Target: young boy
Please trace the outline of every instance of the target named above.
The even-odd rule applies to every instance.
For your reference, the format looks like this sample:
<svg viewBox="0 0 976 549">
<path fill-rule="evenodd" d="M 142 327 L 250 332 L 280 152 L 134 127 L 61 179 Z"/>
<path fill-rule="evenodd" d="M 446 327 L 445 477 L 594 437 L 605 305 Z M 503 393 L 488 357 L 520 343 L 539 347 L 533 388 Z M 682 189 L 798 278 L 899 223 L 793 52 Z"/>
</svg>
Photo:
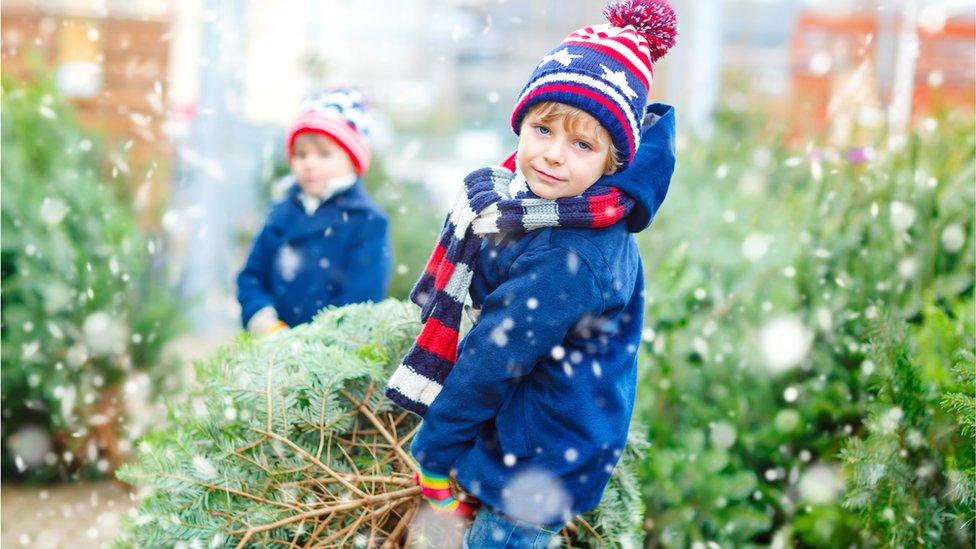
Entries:
<svg viewBox="0 0 976 549">
<path fill-rule="evenodd" d="M 252 333 L 263 334 L 308 322 L 322 307 L 383 299 L 386 294 L 392 261 L 388 240 L 387 217 L 366 193 L 360 178 L 369 166 L 371 154 L 368 141 L 369 118 L 362 95 L 354 89 L 337 88 L 328 90 L 303 105 L 301 113 L 287 132 L 286 144 L 293 183 L 282 201 L 273 207 L 237 279 L 243 326 Z"/>
<path fill-rule="evenodd" d="M 541 59 L 523 90 L 512 115 L 512 128 L 519 137 L 518 153 L 501 166 L 470 173 L 425 271 L 411 296 L 420 306 L 424 324 L 420 336 L 388 383 L 387 396 L 425 418 L 410 447 L 422 469 L 418 481 L 434 509 L 469 516 L 474 510 L 456 498 L 447 483 L 452 472 L 461 487 L 483 503 L 464 540 L 469 547 L 542 547 L 574 516 L 596 507 L 624 447 L 634 403 L 643 307 L 643 271 L 634 234 L 646 228 L 663 200 L 674 168 L 674 116 L 672 107 L 658 104 L 645 107 L 654 62 L 674 44 L 675 15 L 665 0 L 624 1 L 606 8 L 609 24 L 579 29 Z M 475 325 L 457 346 L 461 309 L 470 290 Z"/>
</svg>

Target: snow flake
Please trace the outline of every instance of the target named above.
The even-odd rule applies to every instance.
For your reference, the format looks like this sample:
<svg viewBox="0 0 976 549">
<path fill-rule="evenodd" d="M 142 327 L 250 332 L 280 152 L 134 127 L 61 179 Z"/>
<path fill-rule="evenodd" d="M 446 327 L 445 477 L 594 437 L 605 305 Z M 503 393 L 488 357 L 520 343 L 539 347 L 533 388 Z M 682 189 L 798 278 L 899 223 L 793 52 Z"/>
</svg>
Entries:
<svg viewBox="0 0 976 549">
<path fill-rule="evenodd" d="M 40 465 L 53 446 L 50 436 L 46 429 L 33 425 L 27 425 L 8 436 L 5 442 L 8 450 L 16 459 L 18 469 L 22 472 L 26 469 Z"/>
<path fill-rule="evenodd" d="M 762 327 L 760 334 L 760 346 L 767 369 L 772 373 L 777 374 L 788 370 L 798 365 L 807 356 L 812 344 L 812 335 L 810 331 L 798 317 L 790 315 L 775 318 Z"/>
<path fill-rule="evenodd" d="M 825 52 L 817 52 L 810 58 L 808 66 L 811 73 L 817 76 L 822 76 L 827 74 L 830 70 L 833 64 L 831 56 Z"/>
<path fill-rule="evenodd" d="M 40 209 L 40 214 L 43 221 L 50 225 L 56 225 L 60 223 L 68 213 L 69 209 L 68 205 L 62 200 L 58 198 L 49 197 L 45 197 L 42 201 Z"/>
<path fill-rule="evenodd" d="M 755 262 L 762 258 L 767 253 L 772 237 L 759 233 L 752 233 L 745 238 L 741 246 L 741 252 L 750 262 Z"/>
<path fill-rule="evenodd" d="M 723 421 L 712 424 L 710 427 L 709 441 L 714 447 L 727 450 L 733 446 L 737 437 L 737 433 L 735 427 L 728 422 Z"/>
<path fill-rule="evenodd" d="M 570 274 L 576 274 L 579 268 L 580 260 L 579 256 L 572 252 L 567 252 L 566 258 L 567 262 L 567 268 Z"/>
<path fill-rule="evenodd" d="M 557 345 L 552 348 L 550 353 L 553 359 L 558 360 L 562 360 L 565 356 L 566 353 L 564 348 L 560 345 Z"/>
<path fill-rule="evenodd" d="M 800 414 L 796 410 L 790 409 L 783 409 L 774 417 L 774 424 L 779 431 L 783 433 L 789 433 L 794 431 L 800 426 L 801 420 Z"/>
<path fill-rule="evenodd" d="M 957 252 L 962 249 L 962 248 L 965 243 L 965 232 L 963 226 L 959 223 L 955 223 L 946 227 L 941 233 L 940 240 L 945 250 L 951 253 Z"/>
<path fill-rule="evenodd" d="M 537 469 L 533 469 L 517 474 L 503 491 L 502 511 L 506 514 L 518 517 L 522 520 L 537 523 L 551 522 L 554 516 L 560 516 L 571 506 L 571 499 L 559 479 L 543 471 Z"/>
<path fill-rule="evenodd" d="M 282 278 L 287 281 L 294 281 L 298 270 L 301 266 L 302 260 L 301 255 L 291 246 L 286 245 L 281 248 L 278 257 L 278 267 L 281 273 Z"/>
<path fill-rule="evenodd" d="M 888 410 L 878 418 L 874 426 L 876 430 L 883 434 L 891 434 L 899 427 L 904 416 L 903 408 L 895 406 Z"/>
<path fill-rule="evenodd" d="M 916 219 L 917 215 L 916 210 L 911 206 L 895 200 L 890 206 L 890 221 L 893 228 L 902 231 L 906 230 L 912 226 Z"/>
<path fill-rule="evenodd" d="M 205 479 L 212 479 L 218 475 L 218 471 L 211 461 L 201 455 L 197 455 L 192 458 L 193 466 L 199 477 Z"/>
<path fill-rule="evenodd" d="M 493 328 L 489 335 L 490 338 L 495 345 L 499 347 L 503 347 L 507 346 L 508 340 L 508 336 L 507 332 L 511 330 L 514 326 L 514 319 L 507 317 L 498 325 Z"/>
<path fill-rule="evenodd" d="M 913 278 L 917 271 L 918 267 L 918 263 L 916 259 L 912 257 L 907 257 L 901 260 L 900 260 L 897 267 L 899 275 L 902 279 L 907 280 Z"/>
<path fill-rule="evenodd" d="M 127 328 L 119 319 L 111 316 L 106 311 L 97 311 L 84 318 L 83 331 L 87 348 L 93 355 L 103 355 L 118 354 L 124 352 L 128 337 Z"/>
</svg>

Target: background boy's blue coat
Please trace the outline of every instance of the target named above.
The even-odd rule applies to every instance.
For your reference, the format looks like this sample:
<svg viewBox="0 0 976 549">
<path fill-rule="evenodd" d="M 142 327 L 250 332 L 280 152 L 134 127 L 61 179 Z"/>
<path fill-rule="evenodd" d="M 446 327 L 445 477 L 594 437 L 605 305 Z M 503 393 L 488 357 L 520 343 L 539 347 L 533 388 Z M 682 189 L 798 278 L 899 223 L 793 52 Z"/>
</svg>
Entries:
<svg viewBox="0 0 976 549">
<path fill-rule="evenodd" d="M 598 183 L 619 186 L 641 204 L 629 217 L 607 229 L 548 228 L 508 238 L 497 244 L 486 240 L 478 257 L 471 292 L 473 304 L 482 309 L 479 321 L 460 343 L 458 360 L 428 412 L 410 448 L 425 470 L 445 474 L 455 468 L 461 485 L 488 505 L 516 518 L 538 523 L 553 523 L 595 508 L 625 445 L 635 397 L 638 347 L 642 330 L 643 300 L 643 271 L 636 240 L 629 230 L 640 231 L 649 224 L 665 196 L 673 170 L 674 113 L 670 106 L 654 105 L 633 167 Z"/>
<path fill-rule="evenodd" d="M 247 261 L 237 280 L 244 327 L 257 311 L 270 304 L 276 309 L 280 320 L 291 326 L 309 321 L 321 308 L 331 305 L 337 306 L 370 300 L 377 301 L 385 299 L 391 271 L 392 260 L 388 237 L 388 222 L 386 216 L 368 196 L 360 181 L 323 203 L 312 215 L 307 215 L 298 198 L 300 190 L 297 184 L 290 188 L 286 198 L 273 207 L 262 230 L 255 239 Z"/>
</svg>

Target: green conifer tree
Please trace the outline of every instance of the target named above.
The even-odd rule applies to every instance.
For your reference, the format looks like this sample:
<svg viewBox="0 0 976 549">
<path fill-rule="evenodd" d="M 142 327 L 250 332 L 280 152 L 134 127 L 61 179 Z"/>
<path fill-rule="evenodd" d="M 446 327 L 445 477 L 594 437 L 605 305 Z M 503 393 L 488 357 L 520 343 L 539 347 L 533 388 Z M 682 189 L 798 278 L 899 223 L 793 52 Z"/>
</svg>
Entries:
<svg viewBox="0 0 976 549">
<path fill-rule="evenodd" d="M 197 366 L 198 386 L 185 402 L 170 406 L 170 427 L 147 436 L 139 445 L 139 462 L 121 469 L 118 477 L 149 492 L 129 518 L 119 546 L 156 547 L 183 544 L 216 547 L 264 546 L 275 543 L 322 547 L 377 546 L 384 542 L 403 542 L 410 534 L 409 527 L 422 502 L 412 476 L 417 466 L 408 454 L 409 442 L 418 425 L 415 416 L 396 408 L 382 393 L 383 384 L 420 330 L 415 307 L 391 299 L 378 304 L 362 304 L 324 310 L 311 323 L 261 339 L 245 337 Z M 642 506 L 635 468 L 645 446 L 633 439 L 599 509 L 581 518 L 564 532 L 578 544 L 597 546 L 628 539 L 640 546 Z"/>
</svg>

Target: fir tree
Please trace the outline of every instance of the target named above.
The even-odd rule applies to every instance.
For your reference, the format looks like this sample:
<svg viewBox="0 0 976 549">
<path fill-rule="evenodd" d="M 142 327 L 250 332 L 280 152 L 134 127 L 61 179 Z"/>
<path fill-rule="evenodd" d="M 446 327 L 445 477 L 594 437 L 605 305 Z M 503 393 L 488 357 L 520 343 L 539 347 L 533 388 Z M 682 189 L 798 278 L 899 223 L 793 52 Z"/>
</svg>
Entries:
<svg viewBox="0 0 976 549">
<path fill-rule="evenodd" d="M 215 547 L 292 543 L 304 546 L 344 547 L 402 543 L 422 502 L 412 476 L 417 466 L 406 450 L 417 425 L 416 417 L 396 407 L 382 395 L 383 384 L 420 330 L 416 308 L 392 299 L 378 304 L 362 304 L 323 310 L 312 323 L 261 339 L 243 338 L 197 366 L 199 386 L 185 403 L 170 406 L 170 427 L 147 436 L 139 445 L 139 462 L 121 469 L 118 477 L 149 491 L 131 517 L 118 546 L 154 547 L 187 544 Z M 634 467 L 644 448 L 636 438 L 624 456 L 600 509 L 579 519 L 566 533 L 569 538 L 596 546 L 627 537 L 639 546 L 642 508 Z"/>
<path fill-rule="evenodd" d="M 876 368 L 868 386 L 874 397 L 865 423 L 866 435 L 847 440 L 840 455 L 848 475 L 843 505 L 858 512 L 862 520 L 861 537 L 866 544 L 886 547 L 963 545 L 966 539 L 972 544 L 972 533 L 960 529 L 949 510 L 952 505 L 948 498 L 949 480 L 944 459 L 958 448 L 968 448 L 972 452 L 971 440 L 965 443 L 957 437 L 961 434 L 957 425 L 947 424 L 936 414 L 938 401 L 936 387 L 926 383 L 912 357 L 904 328 L 890 318 L 883 318 L 878 324 L 872 339 L 871 358 Z M 965 399 L 949 398 L 950 402 L 962 402 L 965 408 Z M 962 419 L 964 431 L 971 419 Z M 967 514 L 972 514 L 971 504 Z"/>
<path fill-rule="evenodd" d="M 80 129 L 69 106 L 59 97 L 49 76 L 37 75 L 34 82 L 3 81 L 2 156 L 2 321 L 3 475 L 48 480 L 103 474 L 114 467 L 150 418 L 137 418 L 125 408 L 126 398 L 148 411 L 156 389 L 172 387 L 172 364 L 162 360 L 162 348 L 179 327 L 176 305 L 150 269 L 158 243 L 144 237 L 122 191 L 125 181 L 106 184 L 101 172 L 98 140 Z"/>
</svg>

